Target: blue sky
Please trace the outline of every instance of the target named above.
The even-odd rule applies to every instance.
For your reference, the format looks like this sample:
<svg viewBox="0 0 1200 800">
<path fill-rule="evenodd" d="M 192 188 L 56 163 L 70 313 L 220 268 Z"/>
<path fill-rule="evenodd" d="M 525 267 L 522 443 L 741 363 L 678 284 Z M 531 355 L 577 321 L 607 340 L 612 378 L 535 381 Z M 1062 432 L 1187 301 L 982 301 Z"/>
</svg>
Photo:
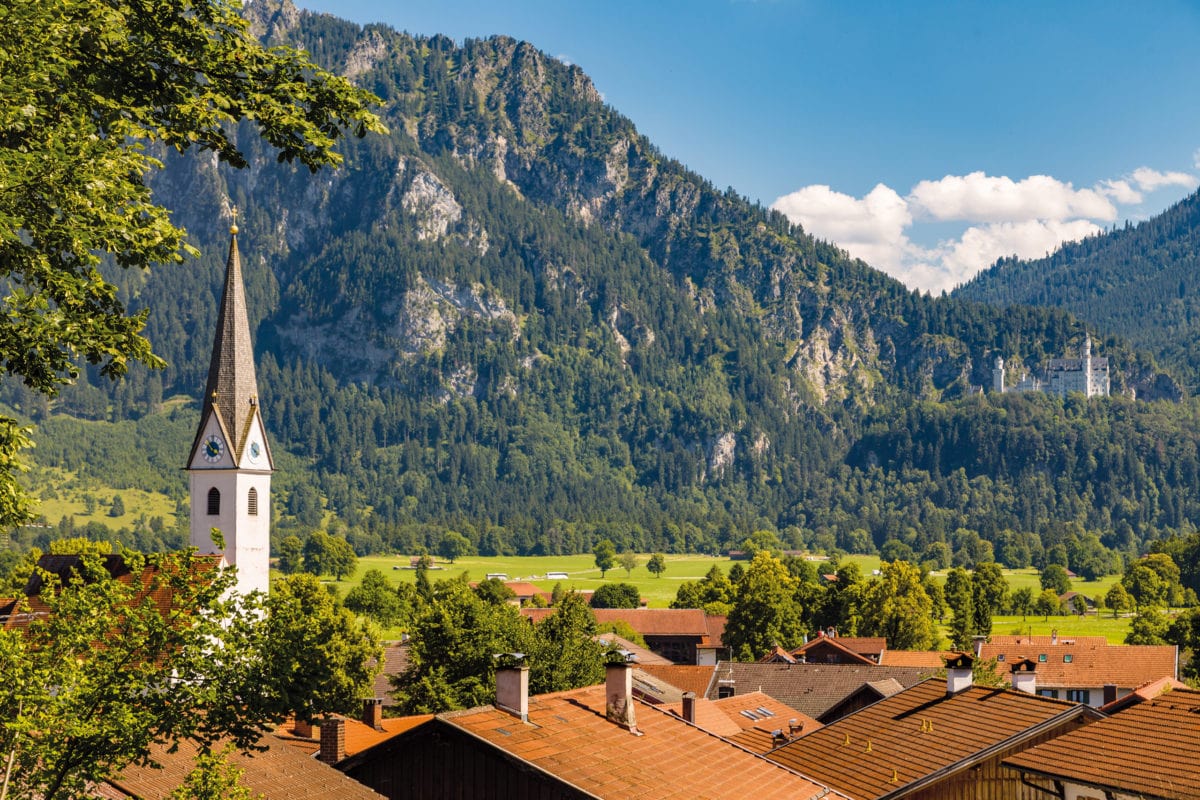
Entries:
<svg viewBox="0 0 1200 800">
<path fill-rule="evenodd" d="M 560 0 L 296 0 L 300 6 L 363 22 L 383 22 L 415 34 L 443 33 L 457 40 L 501 33 L 529 41 L 552 56 L 581 65 L 610 104 L 628 117 L 663 151 L 717 184 L 778 208 L 818 236 L 829 239 L 918 289 L 947 290 L 1005 254 L 1038 257 L 1063 241 L 1157 213 L 1200 186 L 1200 2 L 837 2 L 833 0 Z"/>
</svg>

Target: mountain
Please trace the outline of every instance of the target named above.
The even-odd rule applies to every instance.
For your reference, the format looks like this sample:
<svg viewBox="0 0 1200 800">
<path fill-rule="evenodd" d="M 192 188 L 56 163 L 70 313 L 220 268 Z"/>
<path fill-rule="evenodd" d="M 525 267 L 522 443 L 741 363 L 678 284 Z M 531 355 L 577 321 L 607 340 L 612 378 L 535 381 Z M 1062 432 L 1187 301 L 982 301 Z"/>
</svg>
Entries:
<svg viewBox="0 0 1200 800">
<path fill-rule="evenodd" d="M 1004 306 L 1023 304 L 1064 309 L 1098 329 L 1112 333 L 1149 352 L 1183 378 L 1190 392 L 1200 388 L 1200 191 L 1148 220 L 1067 244 L 1045 258 L 1026 261 L 1013 258 L 1001 260 L 955 291 L 956 297 Z"/>
<path fill-rule="evenodd" d="M 277 451 L 297 467 L 278 477 L 276 534 L 305 530 L 337 515 L 360 551 L 409 550 L 434 543 L 447 526 L 463 532 L 484 552 L 580 552 L 605 535 L 623 549 L 697 551 L 736 544 L 756 529 L 776 530 L 785 544 L 862 551 L 894 540 L 917 552 L 948 540 L 960 551 L 1020 533 L 1026 555 L 1085 531 L 1103 530 L 1110 545 L 1126 549 L 1200 519 L 1192 404 L 977 397 L 996 356 L 1020 351 L 1030 364 L 1073 350 L 1088 333 L 1083 323 L 1062 310 L 994 306 L 918 294 L 769 211 L 714 186 L 659 151 L 600 96 L 583 71 L 504 36 L 456 43 L 297 11 L 290 3 L 260 1 L 247 7 L 264 39 L 303 46 L 319 61 L 378 93 L 390 134 L 346 143 L 344 167 L 316 175 L 279 163 L 245 130 L 239 134 L 252 166 L 236 172 L 198 154 L 170 155 L 152 187 L 205 255 L 189 266 L 114 276 L 132 308 L 149 307 L 148 335 L 172 366 L 160 375 L 138 371 L 114 388 L 89 375 L 51 408 L 6 384 L 3 399 L 39 419 L 51 412 L 93 418 L 152 420 L 164 398 L 203 388 L 233 202 L 260 367 L 261 407 Z M 1179 398 L 1178 386 L 1150 357 L 1109 336 L 1097 348 L 1115 364 L 1114 392 L 1135 388 L 1141 398 Z M 119 483 L 125 470 L 106 470 L 79 439 L 54 441 L 40 456 L 48 466 Z M 1021 424 L 1021 436 L 994 442 L 1006 414 Z M 954 431 L 931 451 L 932 425 Z M 1054 481 L 1045 475 L 1069 462 L 1072 471 Z"/>
</svg>

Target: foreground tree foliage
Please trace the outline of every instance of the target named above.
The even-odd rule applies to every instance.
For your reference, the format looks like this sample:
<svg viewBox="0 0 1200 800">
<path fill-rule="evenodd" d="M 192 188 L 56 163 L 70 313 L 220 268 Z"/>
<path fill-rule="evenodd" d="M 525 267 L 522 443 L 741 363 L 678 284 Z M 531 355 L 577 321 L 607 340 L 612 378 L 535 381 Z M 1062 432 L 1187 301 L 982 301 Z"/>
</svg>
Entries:
<svg viewBox="0 0 1200 800">
<path fill-rule="evenodd" d="M 305 605 L 290 586 L 264 606 L 259 595 L 229 600 L 233 572 L 216 570 L 214 562 L 189 552 L 145 557 L 124 555 L 134 580 L 112 579 L 101 555 L 83 555 L 80 571 L 63 585 L 46 573 L 28 629 L 0 629 L 0 763 L 12 766 L 6 797 L 50 799 L 82 797 L 87 784 L 113 776 L 129 763 L 146 759 L 151 745 L 193 740 L 205 753 L 218 741 L 243 749 L 254 745 L 264 726 L 276 724 L 294 710 L 346 710 L 343 698 L 357 697 L 371 677 L 365 665 L 350 664 L 368 652 L 357 638 L 329 625 L 318 598 Z"/>
<path fill-rule="evenodd" d="M 566 592 L 556 602 L 556 613 L 532 626 L 513 605 L 488 601 L 469 587 L 465 574 L 457 579 L 439 581 L 429 587 L 412 632 L 409 669 L 392 679 L 396 699 L 403 713 L 430 713 L 491 703 L 495 697 L 496 654 L 525 653 L 530 670 L 530 692 L 535 693 L 563 690 L 602 681 L 604 646 L 595 640 L 596 625 L 593 613 L 578 593 Z"/>
<path fill-rule="evenodd" d="M 0 356 L 6 369 L 38 392 L 52 394 L 77 376 L 76 358 L 82 357 L 108 377 L 120 377 L 135 360 L 154 367 L 163 365 L 142 333 L 147 313 L 130 314 L 98 268 L 106 257 L 125 268 L 181 261 L 193 251 L 164 208 L 152 201 L 144 176 L 162 166 L 147 147 L 156 144 L 182 151 L 195 146 L 238 168 L 247 160 L 229 133 L 233 124 L 248 118 L 283 161 L 298 161 L 313 170 L 341 162 L 332 148 L 344 130 L 360 136 L 384 128 L 367 107 L 373 96 L 312 64 L 305 54 L 286 48 L 265 48 L 250 36 L 237 3 L 224 0 L 181 0 L 152 4 L 113 0 L 49 0 L 7 3 L 0 7 L 0 271 L 9 290 L 0 314 Z M 17 454 L 29 441 L 13 419 L 0 419 L 0 522 L 8 525 L 28 518 L 30 504 L 14 480 Z"/>
</svg>

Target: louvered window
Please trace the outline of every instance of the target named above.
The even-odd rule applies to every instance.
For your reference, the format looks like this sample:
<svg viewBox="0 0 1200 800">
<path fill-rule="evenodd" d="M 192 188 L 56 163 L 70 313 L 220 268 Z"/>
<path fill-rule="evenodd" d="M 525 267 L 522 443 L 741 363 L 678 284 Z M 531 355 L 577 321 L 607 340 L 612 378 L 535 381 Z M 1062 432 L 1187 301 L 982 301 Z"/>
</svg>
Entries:
<svg viewBox="0 0 1200 800">
<path fill-rule="evenodd" d="M 207 497 L 207 512 L 209 516 L 215 516 L 220 514 L 221 499 L 219 490 L 214 487 L 209 490 Z"/>
<path fill-rule="evenodd" d="M 256 488 L 249 488 L 248 497 L 248 515 L 253 516 L 258 516 L 258 494 Z"/>
</svg>

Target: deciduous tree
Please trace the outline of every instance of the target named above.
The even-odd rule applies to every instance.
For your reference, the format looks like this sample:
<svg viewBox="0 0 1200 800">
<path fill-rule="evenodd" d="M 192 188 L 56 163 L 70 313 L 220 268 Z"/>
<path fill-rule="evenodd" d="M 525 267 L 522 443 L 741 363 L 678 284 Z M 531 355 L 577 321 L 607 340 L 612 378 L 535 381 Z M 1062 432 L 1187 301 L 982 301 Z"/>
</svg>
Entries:
<svg viewBox="0 0 1200 800">
<path fill-rule="evenodd" d="M 924 589 L 919 568 L 906 562 L 898 561 L 882 564 L 880 578 L 868 582 L 864 595 L 860 633 L 867 636 L 884 636 L 890 649 L 931 649 L 935 639 L 934 625 L 931 612 L 932 604 Z"/>
<path fill-rule="evenodd" d="M 659 578 L 666 570 L 666 562 L 665 555 L 661 553 L 653 553 L 648 561 L 646 567 L 649 572 Z"/>
<path fill-rule="evenodd" d="M 0 269 L 9 288 L 0 322 L 0 356 L 7 370 L 38 392 L 51 394 L 77 376 L 77 357 L 99 366 L 101 374 L 119 378 L 135 360 L 154 367 L 163 365 L 142 333 L 146 313 L 128 314 L 115 288 L 97 268 L 105 257 L 125 268 L 180 261 L 192 251 L 163 208 L 153 202 L 144 176 L 162 166 L 148 145 L 212 151 L 218 159 L 240 168 L 247 162 L 230 132 L 232 124 L 248 118 L 284 161 L 298 160 L 312 169 L 340 162 L 332 147 L 345 129 L 359 135 L 384 128 L 368 108 L 372 95 L 313 65 L 303 53 L 284 47 L 266 49 L 251 36 L 236 4 L 222 0 L 191 0 L 167 5 L 111 0 L 51 0 L 4 4 L 0 30 Z M 30 443 L 26 431 L 10 418 L 0 418 L 0 522 L 6 527 L 29 518 L 30 500 L 16 481 L 19 451 Z"/>
<path fill-rule="evenodd" d="M 754 557 L 737 587 L 736 598 L 729 614 L 724 636 L 724 640 L 736 658 L 743 660 L 756 660 L 777 644 L 786 647 L 795 647 L 802 641 L 804 633 L 802 611 L 795 599 L 795 593 L 800 581 L 792 575 L 780 560 L 766 551 L 760 551 Z"/>
<path fill-rule="evenodd" d="M 616 557 L 616 548 L 612 541 L 607 539 L 602 539 L 595 544 L 593 551 L 596 566 L 601 572 L 601 578 L 604 578 L 606 572 L 614 566 Z"/>
</svg>

